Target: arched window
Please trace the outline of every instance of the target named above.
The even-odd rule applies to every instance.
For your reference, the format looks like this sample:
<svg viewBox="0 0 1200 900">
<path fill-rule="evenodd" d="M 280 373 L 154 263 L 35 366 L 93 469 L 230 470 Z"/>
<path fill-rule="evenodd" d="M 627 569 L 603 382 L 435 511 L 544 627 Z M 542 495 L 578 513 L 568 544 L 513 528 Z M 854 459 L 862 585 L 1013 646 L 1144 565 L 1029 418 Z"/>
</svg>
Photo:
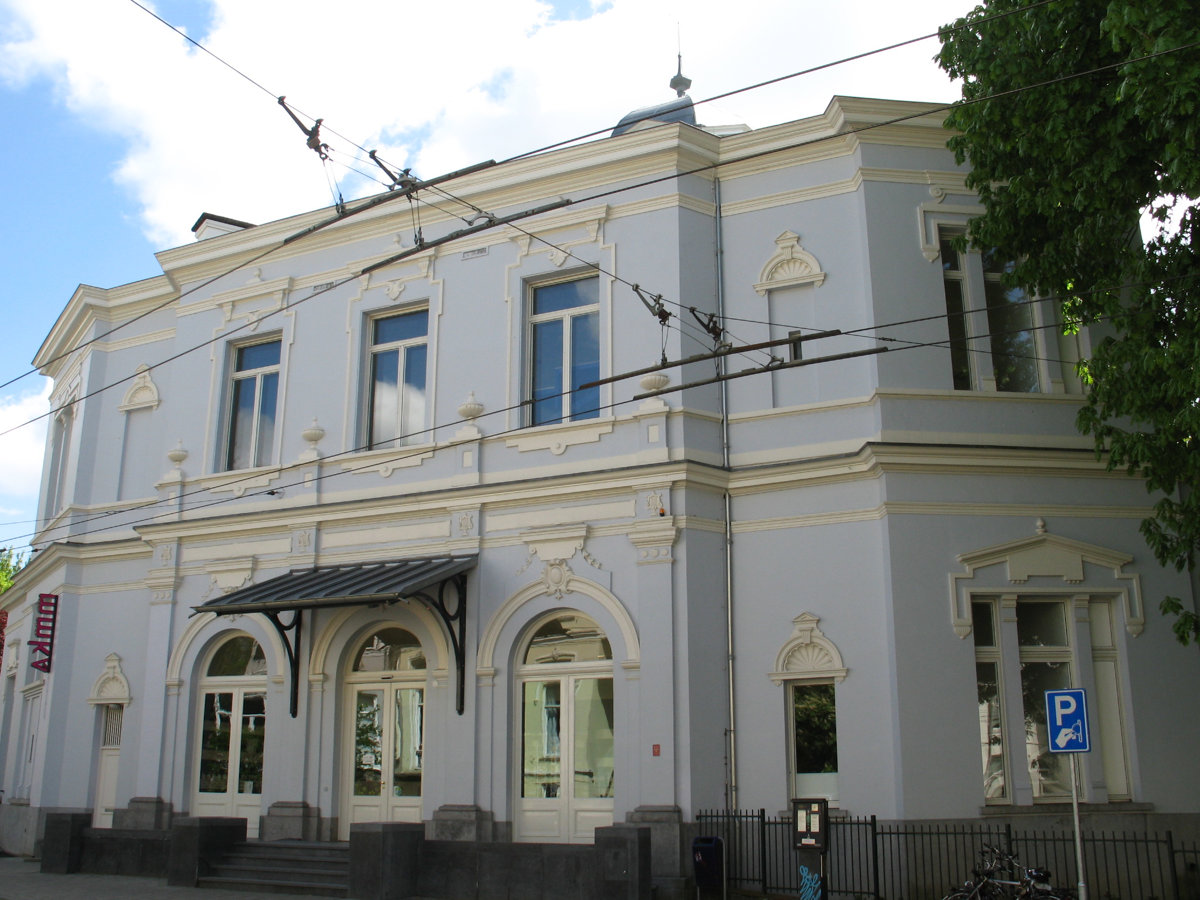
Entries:
<svg viewBox="0 0 1200 900">
<path fill-rule="evenodd" d="M 818 629 L 819 617 L 807 612 L 793 619 L 793 634 L 777 656 L 775 671 L 769 677 L 778 684 L 785 684 L 787 692 L 788 746 L 791 797 L 822 797 L 834 804 L 838 798 L 837 719 L 835 686 L 846 674 L 838 648 Z"/>
</svg>

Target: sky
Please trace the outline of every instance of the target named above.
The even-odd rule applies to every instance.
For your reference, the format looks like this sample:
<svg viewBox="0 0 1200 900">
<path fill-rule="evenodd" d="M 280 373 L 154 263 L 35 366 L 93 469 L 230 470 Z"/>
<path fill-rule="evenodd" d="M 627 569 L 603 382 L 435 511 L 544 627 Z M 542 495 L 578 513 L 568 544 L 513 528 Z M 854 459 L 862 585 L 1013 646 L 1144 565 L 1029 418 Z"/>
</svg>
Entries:
<svg viewBox="0 0 1200 900">
<path fill-rule="evenodd" d="M 949 103 L 959 91 L 931 60 L 939 47 L 936 38 L 704 104 L 707 98 L 934 32 L 972 8 L 972 0 L 838 0 L 742 0 L 448 0 L 419 4 L 403 0 L 0 0 L 0 105 L 6 138 L 0 148 L 6 174 L 0 233 L 5 349 L 0 361 L 0 546 L 24 547 L 33 528 L 45 437 L 46 414 L 49 385 L 29 364 L 78 284 L 112 287 L 161 274 L 154 253 L 193 241 L 192 226 L 204 211 L 258 224 L 332 204 L 332 182 L 347 200 L 383 191 L 382 175 L 358 148 L 374 149 L 391 166 L 427 178 L 487 159 L 501 159 L 614 125 L 626 112 L 674 98 L 668 86 L 680 54 L 701 124 L 761 127 L 821 113 L 835 94 Z M 335 152 L 325 166 L 275 98 L 283 95 L 305 122 L 323 117 L 322 136 Z M 210 51 L 210 55 L 170 29 L 147 9 Z"/>
</svg>

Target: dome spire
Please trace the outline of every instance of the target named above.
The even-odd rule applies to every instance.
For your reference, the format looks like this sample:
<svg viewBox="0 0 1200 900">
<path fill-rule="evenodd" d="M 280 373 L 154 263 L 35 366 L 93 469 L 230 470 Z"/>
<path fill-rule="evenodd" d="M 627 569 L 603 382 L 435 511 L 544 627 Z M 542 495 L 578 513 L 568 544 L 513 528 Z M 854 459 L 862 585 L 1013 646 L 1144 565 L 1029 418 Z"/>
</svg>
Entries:
<svg viewBox="0 0 1200 900">
<path fill-rule="evenodd" d="M 672 78 L 669 84 L 670 88 L 676 91 L 678 97 L 683 97 L 685 93 L 691 85 L 691 80 L 682 74 L 682 57 L 681 52 L 678 55 L 678 64 L 677 73 Z"/>
</svg>

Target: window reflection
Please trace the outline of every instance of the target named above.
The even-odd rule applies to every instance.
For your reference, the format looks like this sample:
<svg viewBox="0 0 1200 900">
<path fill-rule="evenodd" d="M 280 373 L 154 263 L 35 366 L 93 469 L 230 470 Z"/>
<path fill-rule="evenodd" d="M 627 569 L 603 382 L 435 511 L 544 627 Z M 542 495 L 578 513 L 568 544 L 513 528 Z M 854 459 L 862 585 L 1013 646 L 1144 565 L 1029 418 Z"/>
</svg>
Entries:
<svg viewBox="0 0 1200 900">
<path fill-rule="evenodd" d="M 422 670 L 426 668 L 426 660 L 419 641 L 412 633 L 400 628 L 389 628 L 381 631 L 366 640 L 360 648 L 355 658 L 353 672 L 373 672 Z"/>
<path fill-rule="evenodd" d="M 558 617 L 547 622 L 538 629 L 531 639 L 523 661 L 527 664 L 542 664 L 608 660 L 612 659 L 611 645 L 601 629 L 591 618 L 581 614 L 572 614 Z"/>
</svg>

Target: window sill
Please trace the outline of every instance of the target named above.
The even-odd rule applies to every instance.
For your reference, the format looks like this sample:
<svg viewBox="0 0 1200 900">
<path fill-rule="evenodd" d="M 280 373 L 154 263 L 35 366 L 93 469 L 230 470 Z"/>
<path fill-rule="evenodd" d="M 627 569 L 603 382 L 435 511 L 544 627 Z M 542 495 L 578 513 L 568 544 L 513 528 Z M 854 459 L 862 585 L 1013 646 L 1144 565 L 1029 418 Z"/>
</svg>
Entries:
<svg viewBox="0 0 1200 900">
<path fill-rule="evenodd" d="M 1057 802 L 1039 803 L 1031 805 L 988 805 L 980 808 L 980 817 L 987 818 L 1022 816 L 1068 816 L 1072 814 L 1072 803 L 1067 802 Z M 1154 812 L 1154 805 L 1150 803 L 1129 801 L 1113 801 L 1104 803 L 1079 803 L 1080 814 L 1144 814 Z"/>
<path fill-rule="evenodd" d="M 420 466 L 435 454 L 435 445 L 431 443 L 403 445 L 395 447 L 359 452 L 343 458 L 341 465 L 343 471 L 353 474 L 375 474 L 387 479 L 395 470 Z"/>
<path fill-rule="evenodd" d="M 601 419 L 589 419 L 576 422 L 559 423 L 551 425 L 533 426 L 507 439 L 506 445 L 521 452 L 548 450 L 555 455 L 561 455 L 570 447 L 587 443 L 597 443 L 603 436 L 613 432 L 615 420 L 612 416 Z"/>
</svg>

